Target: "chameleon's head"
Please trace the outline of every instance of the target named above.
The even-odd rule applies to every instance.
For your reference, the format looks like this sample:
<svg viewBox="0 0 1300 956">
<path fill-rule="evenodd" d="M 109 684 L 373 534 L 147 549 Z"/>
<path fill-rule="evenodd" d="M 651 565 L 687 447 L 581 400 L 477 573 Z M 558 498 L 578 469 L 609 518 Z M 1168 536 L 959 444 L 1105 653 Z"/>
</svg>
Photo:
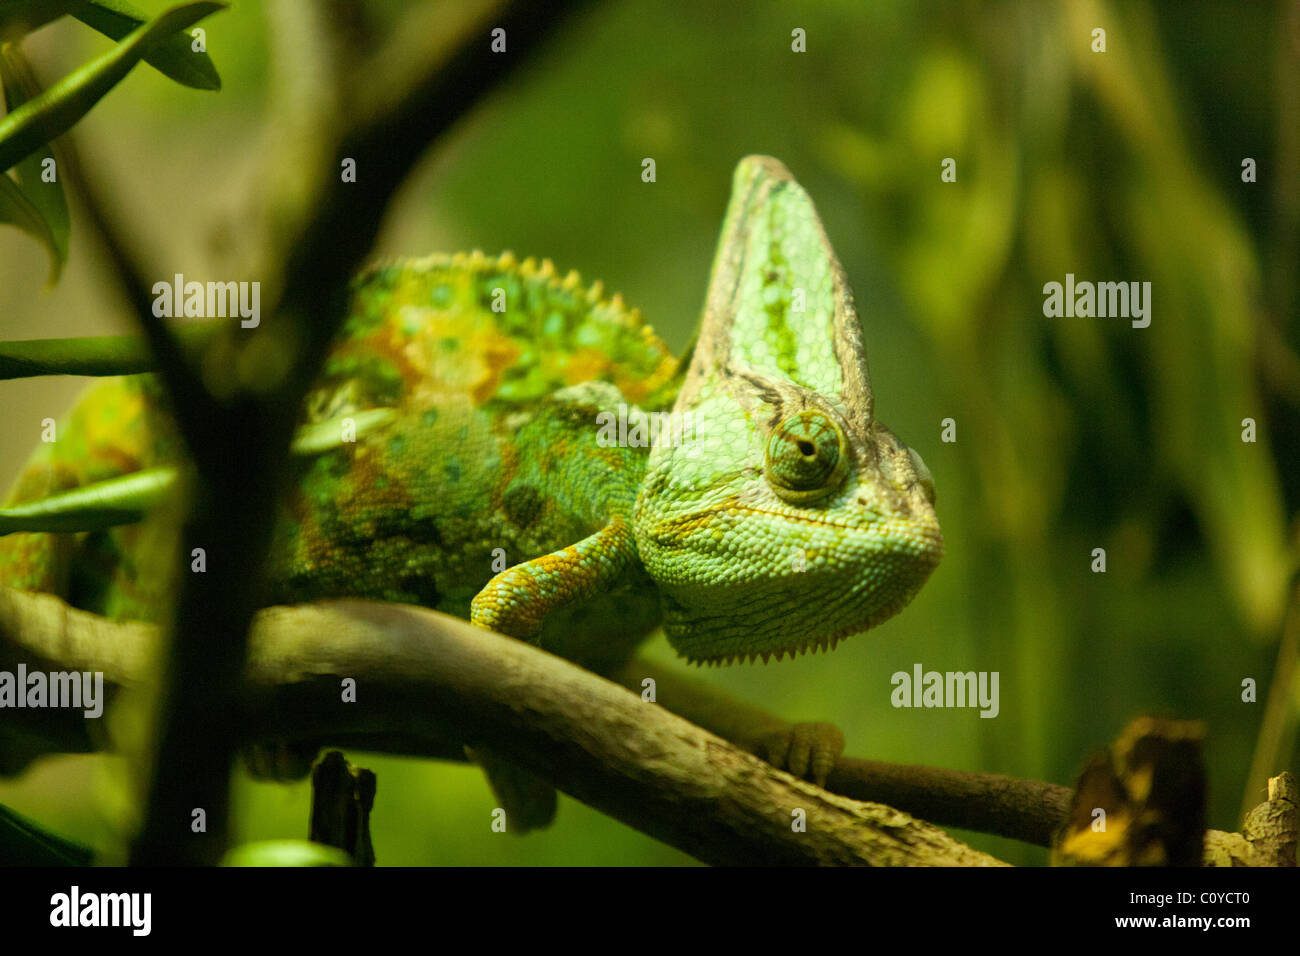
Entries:
<svg viewBox="0 0 1300 956">
<path fill-rule="evenodd" d="M 634 530 L 641 559 L 664 596 L 665 630 L 674 648 L 689 660 L 715 662 L 831 647 L 841 639 L 874 626 L 900 610 L 924 583 L 942 555 L 931 477 L 920 458 L 874 418 L 862 332 L 850 290 L 809 197 L 778 161 L 764 157 L 748 157 L 739 165 L 714 267 L 701 330 L 670 429 L 660 429 L 635 511 Z"/>
</svg>

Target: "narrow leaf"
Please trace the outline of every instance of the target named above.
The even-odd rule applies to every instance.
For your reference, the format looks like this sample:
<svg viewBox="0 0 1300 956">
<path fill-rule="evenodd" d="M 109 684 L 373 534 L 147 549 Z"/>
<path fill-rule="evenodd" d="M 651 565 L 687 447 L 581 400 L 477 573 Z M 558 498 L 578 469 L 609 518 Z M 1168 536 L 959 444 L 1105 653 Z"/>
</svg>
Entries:
<svg viewBox="0 0 1300 956">
<path fill-rule="evenodd" d="M 0 536 L 17 532 L 60 533 L 94 531 L 141 521 L 148 510 L 160 502 L 175 485 L 177 474 L 176 468 L 158 467 L 82 486 L 36 500 L 0 509 Z"/>
<path fill-rule="evenodd" d="M 156 370 L 156 364 L 144 339 L 138 336 L 104 336 L 99 337 L 60 338 L 0 341 L 0 380 L 58 374 L 104 376 L 150 372 Z M 215 321 L 174 326 L 175 337 L 187 346 L 196 349 L 202 348 L 226 323 Z M 0 210 L 3 202 L 3 188 L 0 184 Z"/>
<path fill-rule="evenodd" d="M 177 82 L 196 89 L 217 90 L 221 89 L 221 80 L 214 64 L 206 52 L 195 52 L 192 48 L 192 39 L 188 33 L 178 33 L 159 44 L 144 57 L 145 62 Z M 76 19 L 115 40 L 123 39 L 148 19 L 147 14 L 122 0 L 81 0 L 71 12 Z"/>
<path fill-rule="evenodd" d="M 55 284 L 67 259 L 70 224 L 68 208 L 52 146 L 48 143 L 15 165 L 12 177 L 23 195 L 44 222 L 50 241 L 46 243 L 51 255 L 51 272 L 47 285 Z M 0 77 L 7 109 L 12 111 L 39 95 L 41 90 L 30 65 L 16 46 L 0 46 Z M 46 167 L 53 173 L 53 181 L 47 181 Z"/>
<path fill-rule="evenodd" d="M 91 109 L 105 94 L 125 76 L 142 57 L 159 42 L 179 30 L 183 30 L 226 5 L 215 0 L 202 0 L 172 8 L 135 30 L 108 52 L 65 77 L 39 96 L 0 120 L 0 171 L 5 171 L 47 142 L 66 131 Z"/>
<path fill-rule="evenodd" d="M 290 447 L 291 454 L 302 456 L 313 456 L 337 448 L 347 442 L 343 437 L 345 421 L 352 420 L 352 437 L 355 438 L 389 423 L 395 419 L 397 410 L 390 408 L 377 408 L 355 412 L 348 416 L 303 426 L 298 429 Z"/>
<path fill-rule="evenodd" d="M 16 183 L 6 173 L 0 173 L 0 223 L 8 223 L 16 226 L 34 237 L 45 245 L 51 256 L 51 275 L 57 276 L 60 253 L 50 228 L 41 213 L 22 192 Z M 4 362 L 0 359 L 0 369 Z"/>
</svg>

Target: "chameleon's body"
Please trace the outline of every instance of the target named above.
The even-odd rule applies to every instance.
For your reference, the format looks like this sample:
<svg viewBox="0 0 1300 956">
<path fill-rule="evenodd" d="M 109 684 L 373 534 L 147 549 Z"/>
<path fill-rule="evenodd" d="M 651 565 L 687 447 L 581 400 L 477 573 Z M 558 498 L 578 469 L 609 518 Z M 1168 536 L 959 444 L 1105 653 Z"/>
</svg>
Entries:
<svg viewBox="0 0 1300 956">
<path fill-rule="evenodd" d="M 874 418 L 860 325 L 849 291 L 808 197 L 776 161 L 753 157 L 739 166 L 697 345 L 683 367 L 635 312 L 543 264 L 463 255 L 403 263 L 370 271 L 356 282 L 350 316 L 305 407 L 304 423 L 358 420 L 371 408 L 394 410 L 381 424 L 298 459 L 300 470 L 282 512 L 267 573 L 267 604 L 357 595 L 432 606 L 544 646 L 604 672 L 613 669 L 661 620 L 674 647 L 691 660 L 722 661 L 826 647 L 889 616 L 909 600 L 940 558 L 941 542 L 928 476 L 917 458 Z M 179 444 L 155 406 L 152 378 L 106 379 L 91 390 L 51 445 L 44 446 L 22 475 L 11 501 L 25 500 L 173 459 Z M 155 603 L 139 564 L 147 524 L 79 535 L 16 534 L 0 538 L 0 582 L 62 593 L 94 611 L 147 617 Z M 610 418 L 636 416 L 635 408 L 690 417 L 682 440 L 654 447 L 608 444 Z"/>
<path fill-rule="evenodd" d="M 349 594 L 416 603 L 470 618 L 471 602 L 497 571 L 574 546 L 619 516 L 628 523 L 645 466 L 645 449 L 598 446 L 597 414 L 611 401 L 669 404 L 676 361 L 635 312 L 580 286 L 576 273 L 561 280 L 549 265 L 471 255 L 411 262 L 370 272 L 357 283 L 353 311 L 307 405 L 311 420 L 336 420 L 379 405 L 396 407 L 394 422 L 312 458 L 293 494 L 273 550 L 268 600 L 281 603 Z M 547 648 L 603 670 L 619 662 L 657 622 L 655 591 L 644 575 L 629 574 L 618 586 L 548 615 L 537 639 Z M 492 312 L 494 297 L 505 311 Z"/>
<path fill-rule="evenodd" d="M 469 618 L 471 600 L 499 569 L 563 549 L 601 529 L 614 515 L 629 521 L 649 449 L 598 445 L 597 413 L 622 401 L 659 409 L 671 405 L 677 361 L 635 311 L 580 285 L 576 274 L 558 277 L 550 264 L 473 254 L 428 258 L 370 270 L 355 283 L 352 311 L 306 405 L 305 422 L 344 421 L 371 408 L 394 408 L 392 421 L 296 461 L 299 471 L 276 532 L 266 590 L 266 603 L 292 603 L 345 595 L 414 603 Z M 105 379 L 90 387 L 52 443 L 40 446 L 10 498 L 19 502 L 166 462 L 180 445 L 159 406 L 158 385 L 152 375 Z M 22 588 L 62 592 L 83 607 L 115 617 L 151 617 L 157 604 L 152 583 L 139 569 L 142 526 L 129 524 L 82 537 L 17 534 L 0 539 L 0 579 Z M 604 671 L 617 664 L 658 621 L 654 586 L 642 575 L 630 575 L 626 585 L 549 616 L 541 644 Z M 492 311 L 494 297 L 506 311 Z"/>
</svg>

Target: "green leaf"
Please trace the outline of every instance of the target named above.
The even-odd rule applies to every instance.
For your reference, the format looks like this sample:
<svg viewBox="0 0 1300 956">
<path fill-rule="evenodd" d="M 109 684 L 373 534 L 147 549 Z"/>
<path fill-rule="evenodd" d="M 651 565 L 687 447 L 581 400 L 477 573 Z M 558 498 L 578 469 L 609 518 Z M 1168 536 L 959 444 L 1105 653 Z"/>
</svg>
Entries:
<svg viewBox="0 0 1300 956">
<path fill-rule="evenodd" d="M 0 0 L 0 42 L 16 40 L 51 21 L 68 13 L 80 0 Z"/>
<path fill-rule="evenodd" d="M 327 866 L 352 866 L 352 860 L 346 852 L 338 848 L 303 840 L 275 840 L 246 844 L 232 848 L 223 859 L 221 865 L 231 867 L 248 867 L 255 866 L 278 867 Z"/>
<path fill-rule="evenodd" d="M 61 181 L 57 178 L 58 168 L 52 148 L 48 143 L 15 166 L 12 179 L 44 226 L 38 238 L 47 246 L 51 256 L 51 270 L 47 285 L 55 284 L 67 258 L 70 223 L 67 203 Z M 27 60 L 14 45 L 2 45 L 0 49 L 0 78 L 7 107 L 11 112 L 40 94 L 41 90 Z M 46 181 L 44 175 L 46 163 L 52 164 L 55 177 L 53 181 Z"/>
<path fill-rule="evenodd" d="M 346 443 L 343 437 L 345 421 L 351 421 L 352 439 L 391 423 L 398 413 L 392 408 L 384 407 L 357 411 L 347 416 L 302 426 L 296 432 L 290 447 L 291 453 L 298 456 L 314 456 L 340 447 Z"/>
<path fill-rule="evenodd" d="M 67 840 L 48 831 L 4 806 L 0 804 L 0 866 L 90 866 L 93 860 L 93 852 L 90 848 Z"/>
<path fill-rule="evenodd" d="M 67 533 L 99 530 L 140 521 L 149 510 L 165 498 L 177 480 L 176 468 L 160 467 L 140 471 L 75 488 L 36 500 L 0 509 L 0 537 L 14 532 Z"/>
<path fill-rule="evenodd" d="M 33 236 L 45 245 L 50 252 L 52 264 L 52 277 L 57 277 L 60 253 L 49 225 L 40 212 L 22 192 L 16 183 L 6 174 L 0 172 L 0 223 L 12 224 Z"/>
<path fill-rule="evenodd" d="M 145 340 L 138 336 L 87 337 L 0 341 L 0 380 L 59 374 L 105 376 L 141 373 L 155 370 L 156 364 Z M 224 320 L 173 326 L 174 335 L 189 348 L 200 349 L 226 324 Z M 0 184 L 0 209 L 3 203 L 3 186 Z"/>
<path fill-rule="evenodd" d="M 189 33 L 178 33 L 161 43 L 144 57 L 145 62 L 177 82 L 196 89 L 217 90 L 221 89 L 221 79 L 207 52 L 193 52 Z M 121 0 L 82 0 L 70 11 L 76 19 L 115 40 L 121 40 L 147 20 L 148 14 Z"/>
<path fill-rule="evenodd" d="M 176 31 L 185 29 L 226 5 L 216 0 L 204 0 L 174 7 L 133 31 L 110 51 L 63 78 L 42 94 L 0 120 L 0 171 L 6 171 L 45 143 L 63 133 L 79 120 L 153 48 Z"/>
</svg>

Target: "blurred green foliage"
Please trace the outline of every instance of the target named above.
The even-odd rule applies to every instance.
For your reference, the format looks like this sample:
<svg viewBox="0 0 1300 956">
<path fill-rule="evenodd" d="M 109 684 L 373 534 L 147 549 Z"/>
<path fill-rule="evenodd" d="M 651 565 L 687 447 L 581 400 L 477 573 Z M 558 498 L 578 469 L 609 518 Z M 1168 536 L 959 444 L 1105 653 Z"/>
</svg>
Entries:
<svg viewBox="0 0 1300 956">
<path fill-rule="evenodd" d="M 0 66 L 5 112 L 0 121 L 0 223 L 12 223 L 41 242 L 51 254 L 51 282 L 56 281 L 68 254 L 69 217 L 51 141 L 66 132 L 143 59 L 180 84 L 200 89 L 220 89 L 220 78 L 205 51 L 192 49 L 196 42 L 185 29 L 225 5 L 207 0 L 168 9 L 152 20 L 123 0 L 11 0 L 0 8 Z M 45 89 L 41 89 L 19 47 L 25 35 L 69 14 L 120 43 L 67 74 Z"/>
<path fill-rule="evenodd" d="M 906 613 L 828 655 L 708 672 L 708 679 L 785 716 L 839 722 L 855 755 L 1072 782 L 1086 756 L 1140 712 L 1206 720 L 1211 827 L 1237 830 L 1251 758 L 1258 743 L 1296 544 L 1300 418 L 1296 267 L 1300 266 L 1300 16 L 1294 4 L 712 3 L 633 0 L 601 5 L 555 38 L 548 53 L 435 148 L 394 206 L 379 255 L 477 248 L 548 257 L 624 293 L 679 348 L 698 316 L 733 164 L 746 153 L 770 153 L 785 162 L 813 197 L 858 295 L 881 417 L 924 456 L 934 475 L 948 555 Z M 118 157 L 108 168 L 157 178 L 152 187 L 174 216 L 145 204 L 155 230 L 185 231 L 191 183 L 231 184 L 240 151 L 254 147 L 269 74 L 260 4 L 240 3 L 210 24 L 208 48 L 222 69 L 224 93 L 202 99 L 152 76 L 111 98 L 85 122 Z M 474 768 L 349 754 L 379 775 L 372 827 L 378 864 L 679 864 L 687 858 L 566 798 L 553 829 L 521 840 L 489 831 L 493 799 Z M 104 848 L 122 789 L 110 758 L 64 758 L 0 788 L 0 800 L 66 835 Z M 889 675 L 919 662 L 928 669 L 1000 671 L 1001 713 L 984 721 L 972 710 L 894 710 Z M 1043 283 L 1079 280 L 1152 282 L 1151 327 L 1137 330 L 1121 319 L 1044 318 Z M 236 791 L 240 842 L 304 836 L 308 788 L 241 781 Z M 1296 767 L 1296 688 L 1269 736 L 1270 771 Z M 93 762 L 101 800 L 43 803 Z M 1016 863 L 1043 863 L 1043 851 L 966 833 L 972 844 Z M 404 3 L 368 4 L 378 35 L 401 21 Z M 0 287 L 33 280 L 10 268 L 7 244 L 0 248 Z M 656 159 L 658 182 L 641 182 L 641 158 Z M 15 470 L 28 448 L 6 444 L 5 464 Z M 957 182 L 939 181 L 943 158 L 956 158 Z M 1242 182 L 1242 158 L 1257 160 L 1258 183 Z M 1242 419 L 1259 422 L 1258 442 L 1242 443 Z M 186 169 L 152 142 L 180 143 Z M 1259 683 L 1259 703 L 1241 701 L 1244 678 Z M 791 52 L 793 28 L 807 31 L 807 53 Z M 1093 548 L 1106 549 L 1107 572 L 1092 573 Z M 955 421 L 957 442 L 940 442 L 941 421 Z M 1094 28 L 1106 29 L 1107 52 L 1091 50 Z"/>
</svg>

